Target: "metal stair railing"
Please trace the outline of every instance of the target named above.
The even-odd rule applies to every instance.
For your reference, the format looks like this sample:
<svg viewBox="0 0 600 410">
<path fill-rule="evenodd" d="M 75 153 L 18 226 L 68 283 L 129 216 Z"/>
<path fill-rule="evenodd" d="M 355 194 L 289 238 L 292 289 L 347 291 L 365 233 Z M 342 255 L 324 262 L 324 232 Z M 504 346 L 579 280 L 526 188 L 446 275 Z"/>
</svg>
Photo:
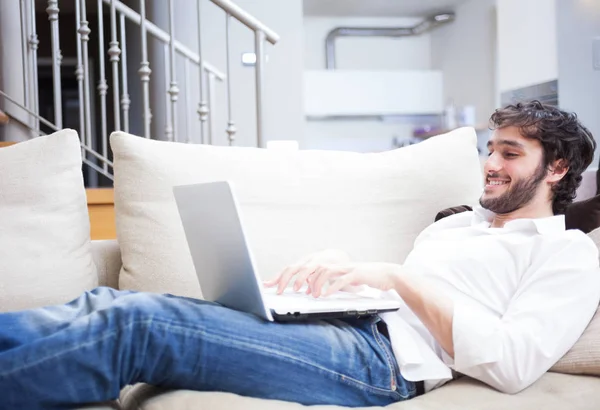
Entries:
<svg viewBox="0 0 600 410">
<path fill-rule="evenodd" d="M 80 140 L 80 145 L 82 149 L 82 162 L 97 172 L 103 175 L 112 181 L 114 180 L 113 173 L 108 170 L 109 167 L 113 169 L 113 165 L 112 161 L 86 146 L 87 145 Z M 0 96 L 14 104 L 22 110 L 55 132 L 61 130 L 56 126 L 49 121 L 33 112 L 5 93 L 0 90 Z M 11 121 L 15 121 L 40 136 L 47 135 L 44 132 L 28 123 L 25 122 L 14 116 L 7 114 Z M 101 167 L 86 157 L 89 155 L 100 161 L 103 165 Z"/>
<path fill-rule="evenodd" d="M 226 82 L 227 122 L 224 126 L 230 146 L 234 144 L 237 130 L 231 110 L 230 41 L 230 19 L 234 18 L 254 32 L 256 61 L 255 68 L 256 106 L 256 146 L 264 146 L 264 130 L 265 42 L 275 44 L 280 38 L 275 32 L 230 0 L 209 0 L 224 11 L 226 28 L 226 75 L 202 58 L 201 0 L 196 0 L 198 50 L 194 51 L 177 40 L 174 34 L 175 17 L 174 8 L 177 0 L 168 0 L 168 33 L 146 18 L 146 0 L 139 0 L 139 14 L 119 0 L 96 0 L 98 24 L 97 38 L 99 51 L 98 59 L 97 110 L 91 100 L 95 93 L 92 85 L 89 44 L 94 36 L 90 29 L 87 6 L 94 0 L 73 0 L 75 9 L 76 45 L 77 59 L 75 72 L 79 106 L 79 131 L 85 158 L 94 162 L 101 159 L 102 175 L 109 175 L 108 126 L 107 98 L 112 94 L 112 130 L 130 131 L 131 118 L 128 73 L 133 68 L 127 58 L 126 28 L 126 20 L 140 27 L 141 59 L 137 72 L 141 84 L 143 137 L 150 138 L 152 117 L 150 96 L 152 68 L 148 56 L 148 40 L 150 36 L 164 44 L 166 90 L 161 90 L 168 101 L 165 117 L 165 139 L 179 142 L 178 117 L 183 110 L 187 138 L 182 142 L 190 142 L 191 119 L 195 113 L 200 122 L 200 142 L 212 144 L 216 134 L 215 95 L 217 82 Z M 60 46 L 58 0 L 48 0 L 46 11 L 50 25 L 50 41 L 54 116 L 53 121 L 41 117 L 39 104 L 38 37 L 36 18 L 36 0 L 20 0 L 21 36 L 24 72 L 23 97 L 2 95 L 27 112 L 33 120 L 27 127 L 41 135 L 40 123 L 54 130 L 63 128 L 61 68 L 63 58 Z M 191 67 L 195 67 L 199 74 L 199 86 L 195 93 L 186 92 L 182 110 L 178 109 L 181 83 L 187 87 Z M 183 57 L 184 80 L 177 79 L 177 56 Z M 104 38 L 105 16 L 107 10 L 110 38 L 107 45 Z M 108 84 L 106 70 L 111 70 L 113 84 Z M 97 115 L 99 125 L 92 125 Z"/>
</svg>

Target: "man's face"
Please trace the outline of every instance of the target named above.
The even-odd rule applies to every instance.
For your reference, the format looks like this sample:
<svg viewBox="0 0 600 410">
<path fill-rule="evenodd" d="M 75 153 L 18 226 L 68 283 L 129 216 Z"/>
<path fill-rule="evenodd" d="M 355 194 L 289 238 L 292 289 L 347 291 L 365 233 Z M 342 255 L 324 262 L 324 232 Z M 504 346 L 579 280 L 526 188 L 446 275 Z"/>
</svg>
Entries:
<svg viewBox="0 0 600 410">
<path fill-rule="evenodd" d="M 507 214 L 523 207 L 539 195 L 548 195 L 547 191 L 541 189 L 547 173 L 543 163 L 543 149 L 539 141 L 521 136 L 518 128 L 512 126 L 495 130 L 488 144 L 489 156 L 484 168 L 485 186 L 484 192 L 480 199 L 481 206 L 497 214 Z"/>
</svg>

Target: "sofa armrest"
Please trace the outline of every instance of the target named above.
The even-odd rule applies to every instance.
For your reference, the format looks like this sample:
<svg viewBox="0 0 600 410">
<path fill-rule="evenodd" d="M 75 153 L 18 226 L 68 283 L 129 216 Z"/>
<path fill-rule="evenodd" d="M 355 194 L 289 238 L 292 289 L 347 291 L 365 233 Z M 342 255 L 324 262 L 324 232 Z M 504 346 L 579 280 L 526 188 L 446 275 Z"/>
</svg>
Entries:
<svg viewBox="0 0 600 410">
<path fill-rule="evenodd" d="M 97 268 L 99 286 L 107 286 L 118 289 L 119 283 L 119 273 L 122 265 L 120 248 L 117 240 L 92 240 L 92 250 L 93 258 Z"/>
</svg>

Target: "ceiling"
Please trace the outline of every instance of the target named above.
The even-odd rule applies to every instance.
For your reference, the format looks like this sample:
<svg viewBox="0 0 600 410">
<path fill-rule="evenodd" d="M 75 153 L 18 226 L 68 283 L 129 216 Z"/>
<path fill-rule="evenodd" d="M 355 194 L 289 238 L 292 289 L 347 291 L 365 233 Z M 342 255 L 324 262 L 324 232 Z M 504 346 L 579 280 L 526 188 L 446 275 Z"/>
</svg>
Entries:
<svg viewBox="0 0 600 410">
<path fill-rule="evenodd" d="M 434 13 L 454 10 L 457 5 L 464 2 L 466 0 L 303 0 L 304 15 L 309 16 L 326 16 L 349 17 L 419 17 L 428 15 Z"/>
</svg>

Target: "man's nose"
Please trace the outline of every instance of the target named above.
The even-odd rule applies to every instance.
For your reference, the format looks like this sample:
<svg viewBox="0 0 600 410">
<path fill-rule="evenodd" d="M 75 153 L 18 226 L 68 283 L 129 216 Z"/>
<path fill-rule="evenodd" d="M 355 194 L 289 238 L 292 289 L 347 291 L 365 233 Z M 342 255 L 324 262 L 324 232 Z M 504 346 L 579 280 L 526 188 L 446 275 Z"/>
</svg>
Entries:
<svg viewBox="0 0 600 410">
<path fill-rule="evenodd" d="M 491 172 L 495 172 L 499 171 L 502 167 L 502 163 L 501 158 L 499 154 L 494 152 L 490 154 L 486 162 L 484 167 L 487 173 Z"/>
</svg>

